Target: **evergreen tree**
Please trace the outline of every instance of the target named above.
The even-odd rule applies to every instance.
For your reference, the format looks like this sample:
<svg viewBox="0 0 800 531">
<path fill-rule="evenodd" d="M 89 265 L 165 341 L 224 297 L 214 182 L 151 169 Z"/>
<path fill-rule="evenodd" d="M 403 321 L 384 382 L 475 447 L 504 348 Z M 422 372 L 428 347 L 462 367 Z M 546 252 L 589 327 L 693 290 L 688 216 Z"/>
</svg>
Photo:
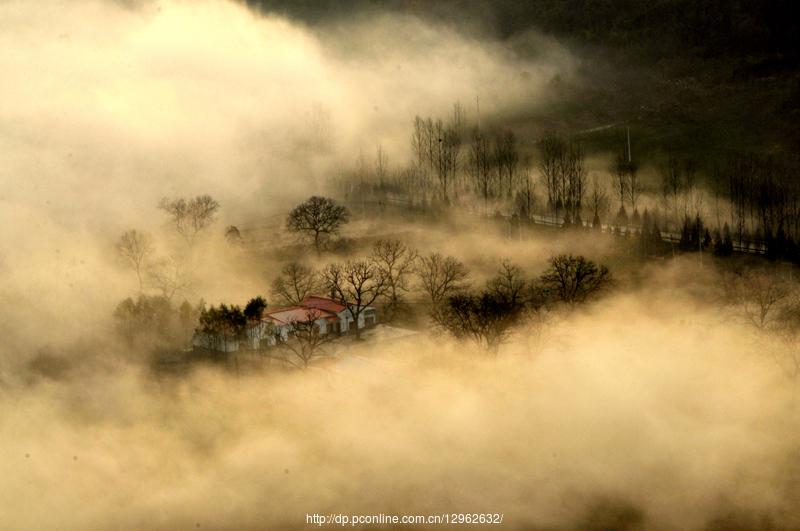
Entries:
<svg viewBox="0 0 800 531">
<path fill-rule="evenodd" d="M 651 234 L 652 226 L 651 219 L 646 208 L 641 219 L 641 229 L 639 230 L 637 248 L 640 256 L 645 257 L 652 255 L 655 249 L 652 245 L 652 238 Z"/>
<path fill-rule="evenodd" d="M 703 230 L 703 224 L 699 214 L 697 214 L 691 226 L 690 240 L 691 246 L 691 250 L 695 251 L 701 249 Z"/>
<path fill-rule="evenodd" d="M 253 321 L 257 321 L 261 320 L 264 311 L 267 307 L 267 302 L 263 297 L 259 296 L 251 299 L 246 305 L 243 311 L 244 316 L 249 320 Z"/>
<path fill-rule="evenodd" d="M 774 237 L 770 237 L 767 241 L 767 256 L 771 259 L 778 259 L 786 257 L 786 235 L 783 223 L 780 223 L 777 231 Z"/>
<path fill-rule="evenodd" d="M 713 246 L 713 253 L 717 256 L 721 256 L 721 252 L 723 248 L 723 243 L 721 234 L 718 228 L 714 231 Z"/>
<path fill-rule="evenodd" d="M 620 208 L 615 219 L 615 225 L 618 227 L 624 227 L 628 225 L 629 221 L 627 213 L 625 209 L 624 205 L 620 207 Z"/>
<path fill-rule="evenodd" d="M 239 306 L 234 305 L 228 306 L 220 303 L 219 307 L 210 306 L 208 309 L 202 311 L 199 318 L 199 331 L 204 334 L 208 342 L 209 348 L 216 350 L 223 350 L 229 342 L 236 341 L 243 337 L 245 329 L 247 323 L 247 319 Z"/>
<path fill-rule="evenodd" d="M 663 246 L 663 241 L 660 228 L 656 220 L 653 219 L 650 235 L 651 246 L 653 250 L 656 254 L 661 254 Z"/>
<path fill-rule="evenodd" d="M 641 226 L 644 228 L 650 228 L 651 226 L 651 221 L 652 219 L 649 213 L 647 208 L 646 207 L 643 214 L 641 217 Z M 638 211 L 635 211 L 634 214 L 635 217 L 638 216 Z"/>
<path fill-rule="evenodd" d="M 797 263 L 800 258 L 800 255 L 798 255 L 798 248 L 797 244 L 791 236 L 788 236 L 786 242 L 785 251 L 785 255 L 787 259 L 795 263 Z"/>
<path fill-rule="evenodd" d="M 688 217 L 685 217 L 681 231 L 681 234 L 679 242 L 679 249 L 683 251 L 688 251 L 692 250 L 691 231 L 692 231 L 691 224 Z"/>
<path fill-rule="evenodd" d="M 722 256 L 731 256 L 733 253 L 733 243 L 730 228 L 727 222 L 723 228 L 722 243 L 719 255 Z"/>
<path fill-rule="evenodd" d="M 705 229 L 703 238 L 702 243 L 702 249 L 704 250 L 708 250 L 712 248 L 713 242 L 711 235 L 708 229 Z"/>
<path fill-rule="evenodd" d="M 638 208 L 634 208 L 633 215 L 632 213 L 631 220 L 631 225 L 635 227 L 638 227 L 642 225 L 642 219 L 639 213 Z"/>
</svg>

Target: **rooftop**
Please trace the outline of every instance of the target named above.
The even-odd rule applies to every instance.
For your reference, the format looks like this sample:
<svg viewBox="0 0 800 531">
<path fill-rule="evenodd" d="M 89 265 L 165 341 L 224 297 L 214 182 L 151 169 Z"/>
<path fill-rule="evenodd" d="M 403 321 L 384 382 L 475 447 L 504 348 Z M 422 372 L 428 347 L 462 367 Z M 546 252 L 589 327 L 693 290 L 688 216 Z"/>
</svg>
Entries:
<svg viewBox="0 0 800 531">
<path fill-rule="evenodd" d="M 304 321 L 313 317 L 314 319 L 325 318 L 328 320 L 338 320 L 338 317 L 330 312 L 317 308 L 302 306 L 292 306 L 294 307 L 280 308 L 264 313 L 264 318 L 272 320 L 282 324 L 290 323 L 294 321 Z"/>
<path fill-rule="evenodd" d="M 314 308 L 334 313 L 338 313 L 343 311 L 347 308 L 345 305 L 335 300 L 324 297 L 311 295 L 307 297 L 302 301 L 301 306 L 309 308 Z"/>
</svg>

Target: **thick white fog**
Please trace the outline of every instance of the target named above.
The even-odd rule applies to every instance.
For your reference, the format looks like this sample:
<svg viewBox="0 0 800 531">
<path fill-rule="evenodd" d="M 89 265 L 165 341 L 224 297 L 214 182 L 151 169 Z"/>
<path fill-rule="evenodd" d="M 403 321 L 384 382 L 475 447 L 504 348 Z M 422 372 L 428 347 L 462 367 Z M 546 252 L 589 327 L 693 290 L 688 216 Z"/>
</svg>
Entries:
<svg viewBox="0 0 800 531">
<path fill-rule="evenodd" d="M 24 322 L 34 319 L 23 307 L 34 298 L 50 329 L 93 327 L 94 309 L 120 297 L 119 280 L 104 259 L 117 234 L 131 226 L 153 231 L 163 223 L 155 207 L 162 197 L 209 193 L 222 203 L 222 223 L 238 223 L 283 212 L 286 202 L 323 186 L 328 178 L 363 155 L 370 158 L 380 144 L 395 162 L 409 156 L 409 128 L 415 113 L 448 115 L 457 100 L 470 107 L 480 94 L 486 116 L 544 103 L 552 78 L 571 74 L 575 61 L 566 50 L 540 36 L 534 41 L 541 50 L 535 60 L 519 58 L 507 45 L 473 40 L 401 15 L 361 20 L 316 32 L 280 17 L 259 16 L 232 1 L 116 2 L 95 0 L 26 2 L 13 0 L 0 4 L 0 69 L 6 73 L 0 91 L 1 223 L 3 277 L 0 287 L 12 301 L 22 299 L 9 312 Z"/>
<path fill-rule="evenodd" d="M 119 300 L 135 294 L 130 273 L 116 261 L 114 245 L 121 232 L 134 227 L 154 234 L 165 248 L 170 228 L 157 206 L 161 198 L 210 194 L 221 203 L 217 233 L 228 226 L 282 218 L 296 200 L 325 191 L 331 178 L 382 146 L 397 166 L 410 157 L 410 130 L 414 115 L 447 116 L 458 101 L 474 123 L 477 97 L 486 122 L 553 103 L 559 80 L 577 76 L 580 58 L 548 36 L 528 32 L 510 42 L 466 35 L 410 16 L 377 13 L 313 27 L 222 0 L 117 2 L 94 0 L 4 0 L 0 5 L 0 341 L 0 529 L 306 529 L 305 513 L 434 514 L 449 512 L 502 512 L 508 529 L 714 529 L 797 528 L 800 460 L 795 390 L 771 359 L 786 354 L 786 342 L 762 337 L 714 309 L 716 273 L 689 260 L 652 264 L 633 282 L 622 280 L 603 302 L 550 316 L 546 327 L 523 328 L 492 358 L 471 345 L 424 333 L 401 341 L 355 345 L 342 361 L 306 371 L 266 371 L 238 374 L 205 364 L 182 376 L 153 374 L 146 353 L 128 350 L 115 335 L 112 314 Z M 510 256 L 531 276 L 541 273 L 546 257 L 576 245 L 601 258 L 613 254 L 602 240 L 505 240 L 476 222 L 473 233 L 447 234 L 441 226 L 414 236 L 413 245 L 463 257 L 479 280 Z M 227 247 L 216 232 L 198 254 L 197 284 L 185 298 L 240 303 L 267 290 L 278 261 L 247 262 L 249 254 Z"/>
</svg>

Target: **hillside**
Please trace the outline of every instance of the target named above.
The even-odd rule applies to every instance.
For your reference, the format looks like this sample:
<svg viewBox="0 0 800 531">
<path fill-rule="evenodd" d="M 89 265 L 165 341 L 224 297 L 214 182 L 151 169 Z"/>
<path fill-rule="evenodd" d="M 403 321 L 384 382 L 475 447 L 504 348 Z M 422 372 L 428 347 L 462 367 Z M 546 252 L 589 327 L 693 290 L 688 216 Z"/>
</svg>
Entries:
<svg viewBox="0 0 800 531">
<path fill-rule="evenodd" d="M 800 132 L 796 126 L 800 111 L 800 77 L 797 70 L 800 53 L 797 36 L 800 29 L 797 17 L 791 16 L 789 1 L 743 0 L 715 0 L 696 2 L 685 0 L 633 1 L 543 0 L 520 2 L 515 0 L 422 2 L 405 0 L 294 1 L 278 0 L 245 0 L 256 9 L 279 12 L 319 28 L 381 10 L 418 16 L 435 23 L 444 23 L 464 33 L 486 39 L 497 39 L 513 47 L 515 37 L 535 29 L 557 38 L 583 59 L 580 81 L 560 88 L 561 102 L 545 110 L 501 118 L 505 122 L 537 135 L 548 129 L 569 134 L 614 124 L 632 126 L 640 155 L 647 156 L 669 150 L 683 152 L 711 164 L 731 150 L 745 150 L 796 153 L 800 144 Z M 621 128 L 610 128 L 583 137 L 594 148 L 605 150 L 618 144 Z"/>
</svg>

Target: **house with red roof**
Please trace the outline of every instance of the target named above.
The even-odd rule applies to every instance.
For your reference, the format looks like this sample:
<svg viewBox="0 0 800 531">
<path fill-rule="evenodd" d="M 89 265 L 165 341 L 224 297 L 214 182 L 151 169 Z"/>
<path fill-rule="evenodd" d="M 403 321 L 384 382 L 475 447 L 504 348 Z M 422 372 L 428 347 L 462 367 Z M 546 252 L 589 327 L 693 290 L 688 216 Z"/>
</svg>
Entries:
<svg viewBox="0 0 800 531">
<path fill-rule="evenodd" d="M 293 328 L 293 323 L 306 321 L 312 318 L 321 335 L 332 334 L 338 335 L 350 333 L 355 329 L 354 319 L 346 305 L 339 301 L 325 297 L 313 295 L 305 298 L 299 305 L 275 309 L 267 312 L 263 315 L 263 320 L 271 324 L 276 335 L 279 333 L 283 340 L 287 340 Z M 375 309 L 368 306 L 359 316 L 357 328 L 367 328 L 377 324 L 377 315 Z M 275 344 L 275 338 L 268 338 L 268 344 Z"/>
<path fill-rule="evenodd" d="M 298 305 L 273 309 L 264 313 L 260 321 L 249 321 L 242 338 L 226 337 L 215 334 L 205 334 L 196 330 L 192 341 L 194 347 L 228 353 L 236 352 L 242 347 L 252 350 L 258 349 L 262 344 L 275 345 L 279 336 L 283 342 L 291 336 L 295 323 L 313 321 L 320 334 L 324 335 L 333 334 L 338 336 L 349 333 L 355 330 L 354 320 L 346 305 L 333 299 L 320 296 L 308 296 Z M 368 306 L 359 314 L 358 327 L 363 328 L 374 326 L 377 322 L 376 310 Z"/>
</svg>

